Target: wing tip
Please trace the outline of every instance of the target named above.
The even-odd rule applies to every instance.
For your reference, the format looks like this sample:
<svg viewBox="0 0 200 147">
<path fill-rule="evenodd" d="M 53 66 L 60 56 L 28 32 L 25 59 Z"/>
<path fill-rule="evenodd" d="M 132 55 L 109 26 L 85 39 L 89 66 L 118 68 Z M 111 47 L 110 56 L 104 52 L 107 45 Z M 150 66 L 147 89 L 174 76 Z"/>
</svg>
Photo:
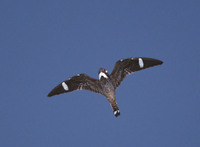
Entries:
<svg viewBox="0 0 200 147">
<path fill-rule="evenodd" d="M 62 90 L 62 91 L 58 89 L 55 89 L 58 87 L 55 88 L 46 96 L 50 97 L 61 94 L 65 92 L 67 91 Z"/>
<path fill-rule="evenodd" d="M 156 59 L 160 64 L 163 64 L 164 62 L 160 60 Z"/>
<path fill-rule="evenodd" d="M 145 68 L 146 66 L 146 68 L 158 65 L 162 65 L 164 62 L 160 60 L 152 58 L 140 57 L 142 58 L 138 58 L 143 60 L 141 61 L 144 65 Z M 140 64 L 140 60 L 139 63 Z M 142 66 L 140 66 L 140 67 L 141 67 Z"/>
<path fill-rule="evenodd" d="M 164 62 L 160 60 L 157 60 L 157 65 L 162 65 Z"/>
<path fill-rule="evenodd" d="M 50 93 L 46 96 L 48 97 L 52 97 L 54 95 Z"/>
</svg>

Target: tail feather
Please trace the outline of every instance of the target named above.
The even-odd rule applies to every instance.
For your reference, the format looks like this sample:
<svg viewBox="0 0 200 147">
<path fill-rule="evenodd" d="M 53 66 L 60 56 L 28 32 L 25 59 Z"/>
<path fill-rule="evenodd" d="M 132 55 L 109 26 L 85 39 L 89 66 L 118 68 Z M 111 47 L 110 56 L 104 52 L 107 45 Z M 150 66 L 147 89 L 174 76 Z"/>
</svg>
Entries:
<svg viewBox="0 0 200 147">
<path fill-rule="evenodd" d="M 114 101 L 110 102 L 110 103 L 113 110 L 113 112 L 116 118 L 117 117 L 120 115 L 120 112 L 117 104 L 116 101 Z"/>
<path fill-rule="evenodd" d="M 120 112 L 121 111 L 118 110 L 114 111 L 115 118 L 116 116 L 117 118 L 120 114 Z"/>
</svg>

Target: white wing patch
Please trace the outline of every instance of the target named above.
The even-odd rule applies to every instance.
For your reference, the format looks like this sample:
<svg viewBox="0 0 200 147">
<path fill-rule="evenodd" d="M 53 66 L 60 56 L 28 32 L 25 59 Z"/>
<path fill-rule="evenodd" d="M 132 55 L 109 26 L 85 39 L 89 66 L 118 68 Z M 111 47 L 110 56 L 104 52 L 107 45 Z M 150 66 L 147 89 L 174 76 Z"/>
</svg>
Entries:
<svg viewBox="0 0 200 147">
<path fill-rule="evenodd" d="M 106 74 L 102 72 L 100 72 L 99 75 L 99 81 L 103 75 L 104 78 L 108 78 Z"/>
<path fill-rule="evenodd" d="M 137 59 L 139 60 L 139 64 L 140 68 L 143 68 L 144 67 L 144 63 L 142 59 L 142 58 Z"/>
<path fill-rule="evenodd" d="M 62 86 L 64 89 L 64 90 L 68 91 L 69 89 L 66 83 L 64 82 L 62 82 Z"/>
</svg>

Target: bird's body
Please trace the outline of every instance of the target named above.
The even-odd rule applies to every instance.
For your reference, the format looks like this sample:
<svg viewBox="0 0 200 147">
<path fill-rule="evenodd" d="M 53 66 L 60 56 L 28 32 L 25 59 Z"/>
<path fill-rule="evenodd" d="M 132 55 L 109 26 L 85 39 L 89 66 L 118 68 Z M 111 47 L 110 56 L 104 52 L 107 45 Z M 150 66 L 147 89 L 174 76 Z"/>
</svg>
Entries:
<svg viewBox="0 0 200 147">
<path fill-rule="evenodd" d="M 73 77 L 72 77 L 61 83 L 52 90 L 48 95 L 50 97 L 59 94 L 69 92 L 76 90 L 83 90 L 81 89 L 87 90 L 104 95 L 108 100 L 113 110 L 113 112 L 116 117 L 120 115 L 119 109 L 116 100 L 115 96 L 115 92 L 117 88 L 121 83 L 126 76 L 136 71 L 137 71 L 150 67 L 158 65 L 160 65 L 163 63 L 162 61 L 150 58 L 145 58 L 139 57 L 141 58 L 133 58 L 123 59 L 116 62 L 115 66 L 111 74 L 109 75 L 107 70 L 106 70 L 102 68 L 99 70 L 99 80 L 94 79 L 85 74 L 79 74 Z"/>
<path fill-rule="evenodd" d="M 102 94 L 106 97 L 110 104 L 112 108 L 115 115 L 116 116 L 120 115 L 118 106 L 117 105 L 115 95 L 115 88 L 111 80 L 110 81 L 110 77 L 106 78 L 102 77 L 101 79 L 100 77 L 100 84 L 102 88 L 102 92 L 103 90 Z"/>
</svg>

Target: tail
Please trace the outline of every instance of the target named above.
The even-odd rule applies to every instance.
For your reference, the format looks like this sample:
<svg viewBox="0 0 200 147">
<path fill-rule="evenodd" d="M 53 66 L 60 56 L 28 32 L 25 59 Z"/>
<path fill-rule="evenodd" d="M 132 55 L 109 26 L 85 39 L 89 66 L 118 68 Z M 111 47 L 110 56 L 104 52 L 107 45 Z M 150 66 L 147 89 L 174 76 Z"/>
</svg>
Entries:
<svg viewBox="0 0 200 147">
<path fill-rule="evenodd" d="M 120 113 L 119 109 L 115 111 L 114 112 L 115 117 L 117 117 L 121 114 Z"/>
<path fill-rule="evenodd" d="M 116 118 L 117 117 L 120 115 L 120 112 L 117 104 L 116 101 L 112 101 L 114 102 L 110 102 L 111 106 L 113 110 L 113 112 Z"/>
</svg>

